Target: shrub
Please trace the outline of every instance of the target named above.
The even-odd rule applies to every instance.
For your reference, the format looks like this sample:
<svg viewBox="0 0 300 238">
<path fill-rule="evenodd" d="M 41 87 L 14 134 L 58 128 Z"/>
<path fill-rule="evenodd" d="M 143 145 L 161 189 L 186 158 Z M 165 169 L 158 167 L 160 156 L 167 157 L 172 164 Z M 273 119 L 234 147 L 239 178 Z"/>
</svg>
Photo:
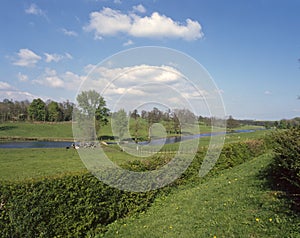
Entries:
<svg viewBox="0 0 300 238">
<path fill-rule="evenodd" d="M 274 159 L 272 166 L 272 175 L 276 182 L 280 185 L 291 195 L 299 196 L 300 192 L 300 128 L 294 128 L 287 130 L 283 131 L 279 131 L 273 134 L 272 138 L 274 142 L 274 150 L 275 154 Z M 298 204 L 298 205 L 300 209 L 300 205 Z"/>
<path fill-rule="evenodd" d="M 72 175 L 54 179 L 45 179 L 41 181 L 33 181 L 19 184 L 5 183 L 0 186 L 0 198 L 5 201 L 5 205 L 0 211 L 0 237 L 82 237 L 105 231 L 106 225 L 121 217 L 146 209 L 153 200 L 157 192 L 153 191 L 145 193 L 137 193 L 121 191 L 110 187 L 104 184 L 93 176 L 88 174 L 82 174 L 80 175 Z"/>
</svg>

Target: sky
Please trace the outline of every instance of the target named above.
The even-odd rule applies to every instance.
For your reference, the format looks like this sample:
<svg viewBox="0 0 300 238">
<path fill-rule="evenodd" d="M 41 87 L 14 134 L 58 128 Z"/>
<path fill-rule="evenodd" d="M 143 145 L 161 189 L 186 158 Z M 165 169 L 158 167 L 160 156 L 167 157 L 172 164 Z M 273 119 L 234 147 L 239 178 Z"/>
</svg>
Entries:
<svg viewBox="0 0 300 238">
<path fill-rule="evenodd" d="M 223 100 L 227 116 L 231 115 L 236 119 L 275 120 L 300 116 L 300 100 L 297 99 L 300 94 L 300 0 L 255 0 L 251 1 L 239 0 L 185 0 L 149 0 L 145 1 L 127 0 L 78 0 L 74 1 L 60 0 L 41 0 L 37 1 L 2 0 L 0 10 L 0 101 L 6 98 L 14 100 L 34 99 L 39 97 L 45 100 L 49 99 L 57 101 L 75 100 L 78 91 L 91 69 L 119 52 L 138 47 L 149 46 L 166 47 L 183 53 L 193 58 L 206 69 L 213 80 Z M 129 78 L 121 86 L 115 84 L 110 96 L 114 93 L 120 95 L 129 88 L 132 83 Z M 164 69 L 172 66 L 170 61 L 170 65 L 160 64 L 160 75 L 156 74 L 161 83 L 169 84 Z M 130 67 L 125 64 L 118 68 L 108 67 L 105 72 L 112 73 Z M 141 55 L 140 63 L 131 67 L 141 67 L 144 62 Z M 194 94 L 186 91 L 180 94 Z M 176 71 L 175 65 L 170 72 Z M 132 89 L 126 92 L 136 92 Z"/>
</svg>

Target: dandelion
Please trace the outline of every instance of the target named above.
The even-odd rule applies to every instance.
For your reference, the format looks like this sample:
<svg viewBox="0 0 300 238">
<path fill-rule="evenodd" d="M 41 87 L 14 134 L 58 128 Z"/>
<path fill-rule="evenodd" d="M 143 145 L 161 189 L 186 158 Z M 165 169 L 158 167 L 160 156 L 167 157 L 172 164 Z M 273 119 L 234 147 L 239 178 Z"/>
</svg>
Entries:
<svg viewBox="0 0 300 238">
<path fill-rule="evenodd" d="M 269 221 L 272 222 L 272 218 L 269 218 Z"/>
<path fill-rule="evenodd" d="M 214 234 L 213 238 L 217 238 L 216 234 L 215 236 Z"/>
<path fill-rule="evenodd" d="M 173 227 L 171 226 L 168 227 L 171 229 L 173 229 Z"/>
<path fill-rule="evenodd" d="M 258 222 L 261 220 L 258 218 L 255 219 L 257 223 Z"/>
</svg>

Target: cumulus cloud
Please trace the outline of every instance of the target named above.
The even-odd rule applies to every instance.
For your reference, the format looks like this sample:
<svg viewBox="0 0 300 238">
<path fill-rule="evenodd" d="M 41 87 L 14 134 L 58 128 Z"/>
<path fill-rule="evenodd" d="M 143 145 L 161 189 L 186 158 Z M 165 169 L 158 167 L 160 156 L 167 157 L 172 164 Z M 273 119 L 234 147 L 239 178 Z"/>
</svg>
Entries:
<svg viewBox="0 0 300 238">
<path fill-rule="evenodd" d="M 69 71 L 64 72 L 66 73 L 58 74 L 56 70 L 48 68 L 46 68 L 44 73 L 36 79 L 32 81 L 32 83 L 42 85 L 53 88 L 63 88 L 67 90 L 76 91 L 79 87 L 82 81 L 84 80 L 85 76 L 81 76 Z"/>
<path fill-rule="evenodd" d="M 62 79 L 58 76 L 56 71 L 52 69 L 46 68 L 44 74 L 37 79 L 33 80 L 33 83 L 36 84 L 44 85 L 45 86 L 55 88 L 62 88 L 64 85 L 64 83 Z"/>
<path fill-rule="evenodd" d="M 62 31 L 64 35 L 71 36 L 75 37 L 78 36 L 78 33 L 74 31 L 65 29 L 66 28 L 62 28 L 61 31 Z"/>
<path fill-rule="evenodd" d="M 27 14 L 38 15 L 45 16 L 45 12 L 36 5 L 37 4 L 32 3 L 29 7 L 25 9 L 25 13 Z"/>
<path fill-rule="evenodd" d="M 90 20 L 88 25 L 84 27 L 84 30 L 88 32 L 94 32 L 95 39 L 100 39 L 106 36 L 112 36 L 120 33 L 127 34 L 134 37 L 155 38 L 180 38 L 188 41 L 195 40 L 203 37 L 202 28 L 199 22 L 188 19 L 183 23 L 177 22 L 170 18 L 157 12 L 152 13 L 151 16 L 142 17 L 136 14 L 125 14 L 120 11 L 109 8 L 104 8 L 100 11 L 90 13 Z M 135 8 L 143 11 L 142 6 L 140 7 L 136 6 Z"/>
<path fill-rule="evenodd" d="M 12 63 L 15 65 L 25 67 L 31 67 L 35 66 L 37 62 L 41 59 L 41 57 L 32 51 L 28 49 L 20 49 L 18 53 L 17 54 L 18 58 Z"/>
<path fill-rule="evenodd" d="M 156 66 L 143 64 L 134 66 L 114 68 L 108 67 L 95 67 L 85 80 L 80 89 L 81 91 L 85 91 L 93 89 L 98 91 L 105 99 L 109 107 L 113 109 L 113 110 L 123 108 L 128 111 L 131 110 L 138 105 L 144 105 L 153 102 L 157 102 L 163 105 L 167 105 L 173 108 L 190 108 L 189 101 L 194 100 L 200 101 L 205 105 L 204 100 L 209 94 L 207 91 L 196 89 L 193 85 L 189 83 L 181 72 L 174 68 L 166 65 Z"/>
<path fill-rule="evenodd" d="M 146 12 L 146 10 L 144 6 L 140 4 L 139 5 L 133 6 L 133 10 L 137 12 L 144 13 Z"/>
</svg>

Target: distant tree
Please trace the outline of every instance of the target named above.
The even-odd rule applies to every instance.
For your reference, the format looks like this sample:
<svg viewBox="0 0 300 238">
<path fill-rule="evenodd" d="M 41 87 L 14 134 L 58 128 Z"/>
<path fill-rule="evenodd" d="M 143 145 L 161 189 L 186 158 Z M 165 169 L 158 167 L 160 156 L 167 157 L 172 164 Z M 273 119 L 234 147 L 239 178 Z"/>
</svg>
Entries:
<svg viewBox="0 0 300 238">
<path fill-rule="evenodd" d="M 38 98 L 39 99 L 34 99 L 29 106 L 28 110 L 28 114 L 31 120 L 41 121 L 45 121 L 46 119 L 46 105 L 44 101 L 42 99 Z"/>
<path fill-rule="evenodd" d="M 176 115 L 176 116 L 182 124 L 193 124 L 195 123 L 197 119 L 194 113 L 187 109 L 175 109 L 174 111 Z"/>
<path fill-rule="evenodd" d="M 113 113 L 112 117 L 113 123 L 114 128 L 116 133 L 119 138 L 120 142 L 123 139 L 127 129 L 128 125 L 128 120 L 127 115 L 124 109 L 121 109 L 117 112 Z"/>
<path fill-rule="evenodd" d="M 60 107 L 62 111 L 63 117 L 63 119 L 64 121 L 68 121 L 72 120 L 73 109 L 74 107 L 74 103 L 72 103 L 67 100 L 67 101 L 60 103 Z"/>
<path fill-rule="evenodd" d="M 227 128 L 231 130 L 238 127 L 240 125 L 239 121 L 235 119 L 230 115 L 228 119 L 227 120 L 226 125 L 227 123 Z"/>
<path fill-rule="evenodd" d="M 63 116 L 61 108 L 60 108 L 58 103 L 53 101 L 52 101 L 48 104 L 47 108 L 48 114 L 48 121 L 54 122 L 61 121 L 63 118 Z"/>
</svg>

